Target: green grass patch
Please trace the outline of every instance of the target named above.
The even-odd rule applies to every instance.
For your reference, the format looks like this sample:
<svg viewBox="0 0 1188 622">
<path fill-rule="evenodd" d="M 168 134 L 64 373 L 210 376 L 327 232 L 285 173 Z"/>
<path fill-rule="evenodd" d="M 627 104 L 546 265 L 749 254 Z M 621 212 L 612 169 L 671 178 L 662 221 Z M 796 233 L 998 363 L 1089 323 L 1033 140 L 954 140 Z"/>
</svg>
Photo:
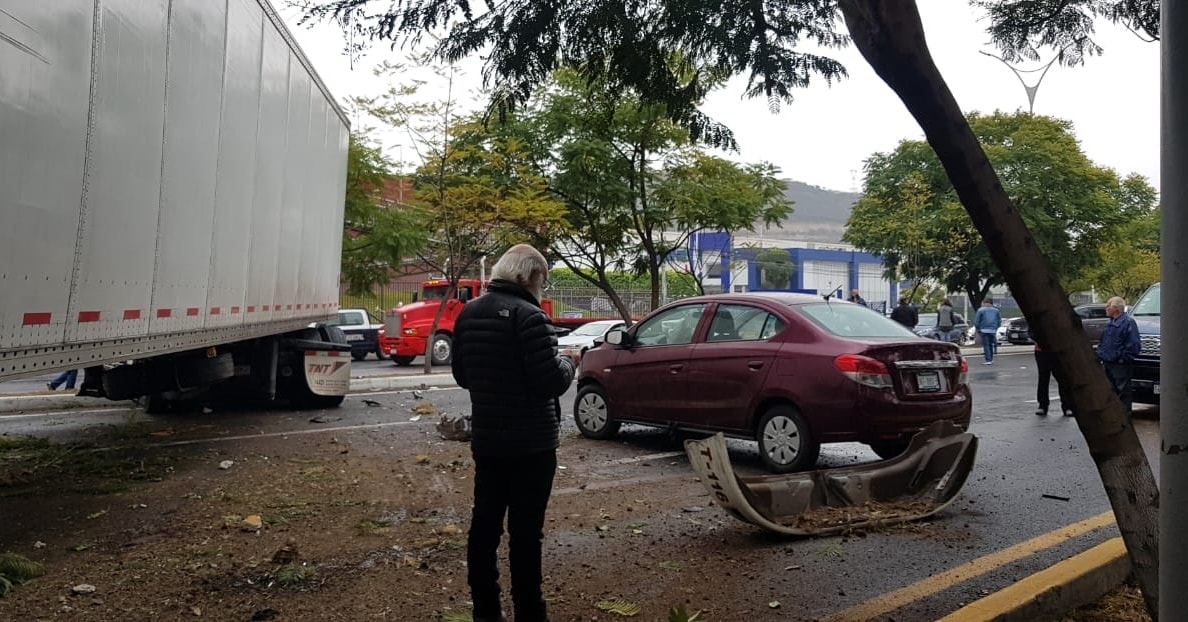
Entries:
<svg viewBox="0 0 1188 622">
<path fill-rule="evenodd" d="M 127 490 L 133 482 L 160 481 L 171 471 L 177 459 L 165 452 L 144 447 L 127 447 L 101 448 L 91 444 L 58 444 L 41 438 L 23 437 L 2 437 L 0 441 L 0 497 L 16 497 L 42 493 L 63 491 L 84 494 L 106 494 Z"/>
<path fill-rule="evenodd" d="M 8 596 L 17 586 L 45 574 L 43 565 L 17 554 L 7 552 L 0 555 L 0 597 Z"/>
<path fill-rule="evenodd" d="M 371 535 L 377 535 L 388 532 L 392 524 L 386 521 L 367 518 L 363 518 L 355 525 L 355 529 L 358 534 L 366 536 Z"/>
<path fill-rule="evenodd" d="M 312 582 L 316 575 L 316 567 L 297 564 L 286 564 L 279 567 L 272 575 L 273 580 L 275 584 L 283 588 L 293 589 L 307 586 Z"/>
</svg>

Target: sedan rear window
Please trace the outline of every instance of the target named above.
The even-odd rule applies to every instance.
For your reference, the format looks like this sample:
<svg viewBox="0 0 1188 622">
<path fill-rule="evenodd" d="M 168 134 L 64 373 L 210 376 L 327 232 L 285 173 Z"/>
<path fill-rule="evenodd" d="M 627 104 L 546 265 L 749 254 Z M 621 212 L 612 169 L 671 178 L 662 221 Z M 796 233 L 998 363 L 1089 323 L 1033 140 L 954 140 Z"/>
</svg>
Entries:
<svg viewBox="0 0 1188 622">
<path fill-rule="evenodd" d="M 912 331 L 872 310 L 855 304 L 839 303 L 818 303 L 800 305 L 795 308 L 820 327 L 837 336 L 848 338 L 870 338 L 889 337 L 900 338 L 915 335 Z"/>
</svg>

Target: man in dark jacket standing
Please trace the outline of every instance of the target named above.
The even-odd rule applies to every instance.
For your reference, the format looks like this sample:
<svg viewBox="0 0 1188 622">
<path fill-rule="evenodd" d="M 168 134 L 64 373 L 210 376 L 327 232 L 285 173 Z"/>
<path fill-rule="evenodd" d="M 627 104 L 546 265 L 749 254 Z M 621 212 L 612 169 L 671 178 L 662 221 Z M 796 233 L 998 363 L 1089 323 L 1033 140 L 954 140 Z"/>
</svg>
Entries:
<svg viewBox="0 0 1188 622">
<path fill-rule="evenodd" d="M 514 619 L 518 622 L 536 622 L 548 620 L 542 592 L 542 530 L 556 468 L 556 450 L 559 445 L 560 397 L 572 383 L 575 369 L 568 358 L 559 356 L 552 324 L 539 305 L 547 284 L 548 265 L 542 254 L 529 245 L 517 245 L 506 252 L 492 268 L 492 282 L 487 293 L 466 303 L 455 324 L 452 372 L 459 386 L 469 391 L 471 403 L 471 447 L 475 463 L 474 504 L 468 540 L 468 581 L 471 589 L 474 622 L 503 621 L 497 560 L 505 513 L 508 519 L 509 551 Z"/>
<path fill-rule="evenodd" d="M 1112 386 L 1128 412 L 1132 410 L 1132 391 L 1131 382 L 1133 375 L 1133 362 L 1140 352 L 1141 345 L 1136 322 L 1125 311 L 1126 301 L 1120 297 L 1112 297 L 1106 303 L 1106 313 L 1110 319 L 1104 330 L 1097 348 L 1097 355 Z"/>
<path fill-rule="evenodd" d="M 918 312 L 916 308 L 910 304 L 910 300 L 906 297 L 900 297 L 898 306 L 891 312 L 890 318 L 909 329 L 914 329 L 918 323 Z"/>
</svg>

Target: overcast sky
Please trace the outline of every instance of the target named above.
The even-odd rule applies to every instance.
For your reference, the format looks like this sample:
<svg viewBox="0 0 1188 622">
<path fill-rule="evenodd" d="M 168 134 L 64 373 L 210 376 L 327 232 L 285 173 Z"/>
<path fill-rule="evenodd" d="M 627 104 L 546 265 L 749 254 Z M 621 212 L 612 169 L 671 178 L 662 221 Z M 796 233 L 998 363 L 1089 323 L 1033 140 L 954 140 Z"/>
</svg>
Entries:
<svg viewBox="0 0 1188 622">
<path fill-rule="evenodd" d="M 727 156 L 742 161 L 768 161 L 780 167 L 785 177 L 831 189 L 856 190 L 862 181 L 862 161 L 875 152 L 892 150 L 899 140 L 922 138 L 922 132 L 897 98 L 852 48 L 834 53 L 847 67 L 849 77 L 829 87 L 824 81 L 797 92 L 796 101 L 771 115 L 764 100 L 743 100 L 741 79 L 710 97 L 702 110 L 735 130 L 741 152 Z M 1076 68 L 1053 66 L 1045 77 L 1036 97 L 1035 113 L 1070 119 L 1085 151 L 1092 160 L 1124 174 L 1136 172 L 1147 177 L 1158 189 L 1159 159 L 1159 47 L 1124 30 L 1103 24 L 1098 38 L 1106 53 Z M 999 61 L 978 52 L 997 52 L 989 46 L 983 18 L 960 0 L 918 0 L 932 54 L 959 103 L 965 111 L 1027 110 L 1027 96 L 1016 75 Z M 309 59 L 337 98 L 380 93 L 387 86 L 373 77 L 370 69 L 380 60 L 400 61 L 404 57 L 381 46 L 353 66 L 342 53 L 342 37 L 336 25 L 327 23 L 306 27 L 296 25 L 299 15 L 292 7 L 280 10 Z M 463 66 L 470 84 L 478 87 L 478 60 Z M 396 156 L 395 138 L 386 137 L 390 154 Z M 1039 73 L 1022 74 L 1028 84 L 1034 84 Z"/>
</svg>

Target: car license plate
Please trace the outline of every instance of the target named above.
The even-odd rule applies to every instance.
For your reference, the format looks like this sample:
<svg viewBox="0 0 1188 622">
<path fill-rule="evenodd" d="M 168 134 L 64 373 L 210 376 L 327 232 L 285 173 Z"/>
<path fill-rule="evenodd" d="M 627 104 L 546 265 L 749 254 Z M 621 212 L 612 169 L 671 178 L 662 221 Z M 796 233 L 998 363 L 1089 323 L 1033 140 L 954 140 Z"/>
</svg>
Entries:
<svg viewBox="0 0 1188 622">
<path fill-rule="evenodd" d="M 1157 383 L 1153 385 L 1153 392 L 1156 396 L 1160 394 L 1160 385 Z"/>
<path fill-rule="evenodd" d="M 935 392 L 940 390 L 940 386 L 939 375 L 934 371 L 927 371 L 916 373 L 916 382 L 918 390 L 922 392 Z"/>
<path fill-rule="evenodd" d="M 1010 338 L 1019 338 L 1020 334 L 1017 332 L 1011 332 L 1010 334 Z"/>
<path fill-rule="evenodd" d="M 358 341 L 364 341 L 364 336 L 360 334 L 347 334 L 345 339 L 349 342 Z"/>
</svg>

